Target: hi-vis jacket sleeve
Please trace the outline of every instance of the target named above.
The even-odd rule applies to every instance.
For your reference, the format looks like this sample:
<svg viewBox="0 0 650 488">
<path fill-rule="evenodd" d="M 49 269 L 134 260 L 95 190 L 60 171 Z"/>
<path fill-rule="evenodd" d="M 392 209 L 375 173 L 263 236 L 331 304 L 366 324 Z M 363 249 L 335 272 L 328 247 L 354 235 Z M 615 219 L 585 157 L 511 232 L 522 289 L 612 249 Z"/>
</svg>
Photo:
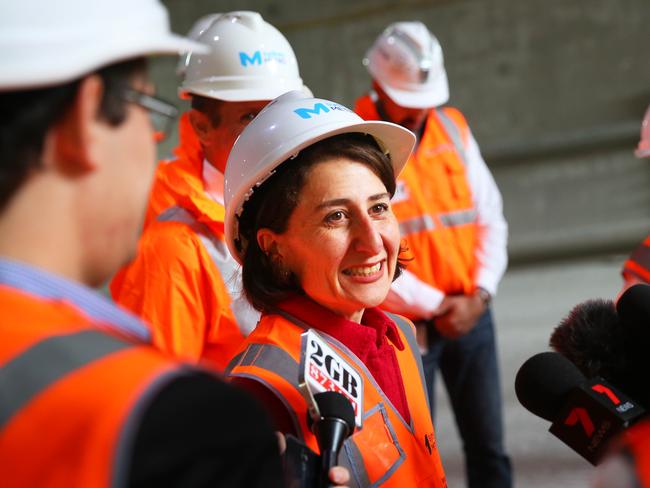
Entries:
<svg viewBox="0 0 650 488">
<path fill-rule="evenodd" d="M 219 356 L 208 358 L 223 368 L 238 349 L 242 338 L 231 317 L 229 300 L 219 300 L 228 294 L 222 283 L 216 283 L 208 271 L 212 265 L 197 236 L 189 232 L 183 232 L 180 224 L 166 224 L 180 227 L 172 238 L 149 227 L 140 243 L 140 248 L 137 256 L 121 277 L 120 287 L 111 286 L 113 297 L 117 302 L 141 317 L 150 324 L 154 345 L 160 349 L 182 359 L 197 363 L 202 357 L 209 342 L 219 346 L 211 348 L 211 354 Z"/>
<path fill-rule="evenodd" d="M 465 154 L 467 162 L 467 178 L 472 191 L 474 204 L 477 211 L 479 244 L 476 250 L 478 265 L 476 285 L 488 291 L 492 296 L 496 295 L 498 284 L 504 273 L 507 266 L 507 244 L 508 228 L 503 213 L 502 199 L 493 177 L 480 153 L 479 146 L 470 132 Z M 384 305 L 390 311 L 415 319 L 429 319 L 445 297 L 444 292 L 420 280 L 406 270 L 393 284 Z"/>
</svg>

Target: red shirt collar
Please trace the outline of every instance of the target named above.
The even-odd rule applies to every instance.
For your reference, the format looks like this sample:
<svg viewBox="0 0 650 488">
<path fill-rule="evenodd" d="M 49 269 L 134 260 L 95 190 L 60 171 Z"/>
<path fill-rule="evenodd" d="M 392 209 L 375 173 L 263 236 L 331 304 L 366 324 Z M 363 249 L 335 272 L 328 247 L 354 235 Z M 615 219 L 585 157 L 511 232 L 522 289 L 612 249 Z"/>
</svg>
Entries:
<svg viewBox="0 0 650 488">
<path fill-rule="evenodd" d="M 278 308 L 317 329 L 333 337 L 350 349 L 361 361 L 365 362 L 370 352 L 375 351 L 389 341 L 399 350 L 403 350 L 404 346 L 398 332 L 396 325 L 384 312 L 377 308 L 371 308 L 365 309 L 360 324 L 350 321 L 315 302 L 305 295 L 295 295 L 278 304 Z"/>
</svg>

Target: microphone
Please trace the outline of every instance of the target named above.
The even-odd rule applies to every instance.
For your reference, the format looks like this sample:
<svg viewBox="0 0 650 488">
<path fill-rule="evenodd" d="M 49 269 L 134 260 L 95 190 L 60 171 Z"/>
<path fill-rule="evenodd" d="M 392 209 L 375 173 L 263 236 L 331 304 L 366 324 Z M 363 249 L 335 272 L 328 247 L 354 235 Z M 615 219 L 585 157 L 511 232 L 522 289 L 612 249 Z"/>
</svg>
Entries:
<svg viewBox="0 0 650 488">
<path fill-rule="evenodd" d="M 334 391 L 325 391 L 314 395 L 315 406 L 318 416 L 314 419 L 308 412 L 308 419 L 312 421 L 311 429 L 316 437 L 320 449 L 321 463 L 321 473 L 319 486 L 325 488 L 330 486 L 328 471 L 338 463 L 338 456 L 345 439 L 354 432 L 355 424 L 355 413 L 351 403 L 344 395 Z"/>
<path fill-rule="evenodd" d="M 550 432 L 592 464 L 597 465 L 605 453 L 610 440 L 616 436 L 645 414 L 645 410 L 612 385 L 600 378 L 587 379 L 568 359 L 556 352 L 542 352 L 528 359 L 521 367 L 516 375 L 515 389 L 519 402 L 532 413 L 551 422 Z"/>
<path fill-rule="evenodd" d="M 647 375 L 650 371 L 650 361 L 647 356 L 650 345 L 650 285 L 635 285 L 622 294 L 616 306 L 612 301 L 598 300 L 589 300 L 575 306 L 568 315 L 555 329 L 550 338 L 550 346 L 574 363 L 583 374 L 588 377 L 601 376 L 624 391 L 646 408 L 650 408 L 650 389 L 647 384 Z"/>
</svg>

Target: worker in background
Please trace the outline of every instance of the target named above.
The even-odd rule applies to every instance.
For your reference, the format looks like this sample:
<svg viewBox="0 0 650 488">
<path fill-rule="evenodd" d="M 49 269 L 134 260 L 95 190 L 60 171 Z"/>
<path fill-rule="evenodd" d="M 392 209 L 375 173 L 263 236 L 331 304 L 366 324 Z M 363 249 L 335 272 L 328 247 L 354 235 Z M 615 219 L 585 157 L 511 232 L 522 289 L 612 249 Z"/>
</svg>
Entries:
<svg viewBox="0 0 650 488">
<path fill-rule="evenodd" d="M 634 284 L 643 283 L 650 283 L 650 235 L 648 235 L 631 254 L 625 262 L 622 271 L 622 275 L 624 283 L 619 296 L 628 288 Z M 635 152 L 636 158 L 650 158 L 650 105 L 645 114 L 641 127 L 640 141 Z"/>
<path fill-rule="evenodd" d="M 212 50 L 208 55 L 189 52 L 179 65 L 184 78 L 179 90 L 182 97 L 191 100 L 191 109 L 182 115 L 179 127 L 180 140 L 173 160 L 161 162 L 157 170 L 136 258 L 114 278 L 110 286 L 113 299 L 150 323 L 154 344 L 162 350 L 189 361 L 202 361 L 222 370 L 260 317 L 242 296 L 239 267 L 229 254 L 224 239 L 223 174 L 230 149 L 240 132 L 270 100 L 291 89 L 303 89 L 294 52 L 284 36 L 255 12 L 241 11 L 202 17 L 193 30 L 199 41 L 210 46 Z"/>
<path fill-rule="evenodd" d="M 364 63 L 373 79 L 372 91 L 357 101 L 355 111 L 367 120 L 380 119 L 400 124 L 416 133 L 418 140 L 416 148 L 398 182 L 392 205 L 400 224 L 400 229 L 413 258 L 404 274 L 395 282 L 384 306 L 389 310 L 413 319 L 418 327 L 433 414 L 435 370 L 439 368 L 447 388 L 465 451 L 468 485 L 473 488 L 510 487 L 512 483 L 510 462 L 504 448 L 501 396 L 494 328 L 490 304 L 507 264 L 507 225 L 503 217 L 501 196 L 462 114 L 456 109 L 443 106 L 449 98 L 448 84 L 440 44 L 422 22 L 399 22 L 389 26 L 376 40 L 367 53 Z"/>
<path fill-rule="evenodd" d="M 174 362 L 150 346 L 149 331 L 139 319 L 121 310 L 89 287 L 99 286 L 134 254 L 155 163 L 154 129 L 148 115 L 170 119 L 177 109 L 156 97 L 146 74 L 146 57 L 206 48 L 170 33 L 166 9 L 156 0 L 93 0 L 25 0 L 0 4 L 0 257 L 0 469 L 3 487 L 63 487 L 67 488 L 145 486 L 283 486 L 276 439 L 261 408 L 244 394 L 205 372 Z"/>
</svg>

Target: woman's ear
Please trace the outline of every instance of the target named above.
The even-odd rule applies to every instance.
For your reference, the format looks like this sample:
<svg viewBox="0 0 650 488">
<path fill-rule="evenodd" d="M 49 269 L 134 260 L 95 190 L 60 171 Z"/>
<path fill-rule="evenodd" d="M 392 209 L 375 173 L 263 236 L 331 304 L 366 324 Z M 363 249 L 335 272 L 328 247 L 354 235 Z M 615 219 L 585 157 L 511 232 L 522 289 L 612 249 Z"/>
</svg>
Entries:
<svg viewBox="0 0 650 488">
<path fill-rule="evenodd" d="M 65 114 L 52 130 L 52 140 L 55 157 L 51 160 L 59 166 L 58 170 L 71 174 L 82 173 L 96 169 L 100 159 L 95 149 L 100 146 L 97 142 L 103 128 L 99 113 L 104 90 L 103 82 L 98 75 L 86 76 L 80 83 L 73 102 Z"/>
<path fill-rule="evenodd" d="M 270 229 L 266 228 L 262 228 L 257 231 L 257 242 L 262 252 L 268 256 L 281 257 L 281 255 L 278 249 L 278 235 Z"/>
</svg>

